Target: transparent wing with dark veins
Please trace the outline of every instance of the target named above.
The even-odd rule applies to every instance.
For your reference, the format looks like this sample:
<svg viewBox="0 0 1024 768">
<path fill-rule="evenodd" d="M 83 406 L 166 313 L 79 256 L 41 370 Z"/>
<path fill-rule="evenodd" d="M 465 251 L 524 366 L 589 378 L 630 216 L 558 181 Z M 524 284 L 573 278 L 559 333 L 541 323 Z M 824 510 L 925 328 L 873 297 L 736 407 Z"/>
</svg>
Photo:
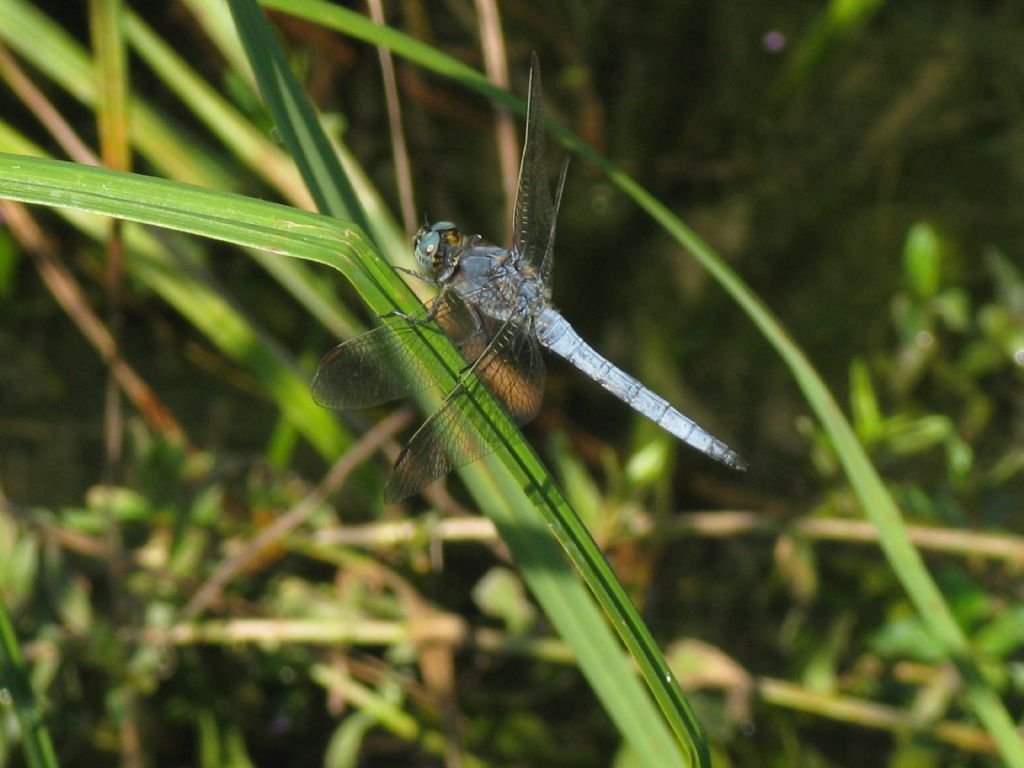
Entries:
<svg viewBox="0 0 1024 768">
<path fill-rule="evenodd" d="M 443 333 L 437 325 L 424 321 L 431 309 L 426 305 L 410 319 L 399 317 L 387 318 L 381 326 L 342 343 L 327 353 L 320 362 L 311 385 L 313 398 L 320 405 L 337 410 L 367 408 L 420 392 L 436 383 L 432 373 L 420 360 L 428 348 L 429 335 Z M 459 317 L 469 312 L 455 298 L 446 296 L 434 317 L 442 327 L 446 325 L 458 333 L 463 332 L 470 321 Z"/>
<path fill-rule="evenodd" d="M 545 164 L 545 134 L 542 101 L 542 87 L 539 63 L 535 53 L 531 61 L 531 68 L 525 138 L 513 216 L 513 246 L 534 268 L 538 269 L 545 285 L 550 286 L 552 250 L 549 246 L 549 239 L 555 214 Z"/>
<path fill-rule="evenodd" d="M 409 496 L 455 469 L 470 463 L 493 450 L 493 420 L 507 415 L 520 425 L 532 419 L 539 409 L 543 392 L 544 368 L 536 338 L 511 323 L 505 323 L 482 349 L 481 356 L 445 399 L 445 403 L 416 432 L 397 461 L 384 489 L 385 500 L 394 501 Z M 483 386 L 490 391 L 494 399 L 486 397 Z M 463 353 L 468 351 L 464 344 Z"/>
<path fill-rule="evenodd" d="M 430 310 L 426 306 L 412 318 L 388 318 L 383 325 L 337 346 L 323 357 L 312 382 L 313 398 L 321 405 L 336 409 L 365 408 L 420 392 L 437 383 L 430 369 L 418 359 L 427 353 L 430 334 L 445 333 L 457 346 L 468 364 L 442 406 L 421 426 L 404 450 L 385 486 L 385 499 L 392 501 L 412 495 L 431 482 L 491 451 L 492 420 L 506 415 L 521 425 L 536 416 L 543 394 L 545 371 L 536 336 L 511 322 L 502 322 L 482 315 L 473 308 L 472 293 L 463 300 L 448 293 L 434 315 L 433 322 L 425 322 Z M 480 387 L 486 387 L 495 399 L 486 397 Z"/>
<path fill-rule="evenodd" d="M 460 343 L 460 351 L 470 364 L 467 370 L 475 374 L 506 409 L 510 417 L 518 424 L 524 424 L 536 416 L 541 404 L 545 380 L 545 369 L 538 341 L 535 336 L 510 322 L 505 323 L 482 315 L 479 319 L 484 331 Z"/>
<path fill-rule="evenodd" d="M 552 286 L 552 278 L 551 273 L 552 269 L 557 219 L 569 165 L 569 159 L 567 156 L 562 165 L 554 197 L 553 211 L 551 215 L 543 259 L 541 263 L 540 272 L 543 283 L 550 293 Z"/>
</svg>

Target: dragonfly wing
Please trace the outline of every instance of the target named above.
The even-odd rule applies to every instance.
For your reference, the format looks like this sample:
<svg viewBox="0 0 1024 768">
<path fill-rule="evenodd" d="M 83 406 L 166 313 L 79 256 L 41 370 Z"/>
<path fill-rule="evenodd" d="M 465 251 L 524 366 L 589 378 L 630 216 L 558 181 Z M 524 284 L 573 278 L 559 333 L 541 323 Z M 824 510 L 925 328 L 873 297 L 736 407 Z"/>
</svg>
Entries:
<svg viewBox="0 0 1024 768">
<path fill-rule="evenodd" d="M 491 452 L 492 420 L 507 415 L 520 425 L 534 417 L 540 407 L 545 373 L 538 342 L 535 337 L 506 322 L 486 345 L 479 334 L 461 347 L 467 358 L 482 345 L 477 361 L 469 367 L 457 386 L 446 398 L 444 405 L 419 428 L 398 459 L 384 489 L 385 500 L 392 501 L 410 496 L 446 474 Z M 490 391 L 494 399 L 484 397 L 483 386 Z"/>
<path fill-rule="evenodd" d="M 320 362 L 311 385 L 314 400 L 319 404 L 332 409 L 354 409 L 370 407 L 419 392 L 436 383 L 426 366 L 419 362 L 419 355 L 427 346 L 431 334 L 442 334 L 441 328 L 424 320 L 428 315 L 430 308 L 425 308 L 413 318 L 394 317 L 386 319 L 383 325 L 342 343 L 327 353 Z M 443 325 L 452 314 L 453 306 L 446 300 L 435 313 L 435 318 Z"/>
<path fill-rule="evenodd" d="M 554 247 L 558 213 L 569 165 L 569 159 L 567 156 L 562 165 L 558 182 L 555 193 L 555 197 L 549 225 L 549 230 L 547 236 L 545 250 L 541 261 L 540 272 L 543 284 L 549 288 L 552 284 L 552 271 Z"/>
<path fill-rule="evenodd" d="M 502 323 L 488 319 L 485 324 L 492 328 L 491 342 L 485 350 L 479 350 L 463 348 L 463 353 L 474 352 L 482 356 L 474 367 L 474 371 L 500 403 L 504 405 L 513 421 L 519 424 L 524 424 L 536 416 L 542 401 L 545 378 L 545 370 L 539 344 L 534 334 L 511 322 Z"/>
<path fill-rule="evenodd" d="M 515 422 L 521 425 L 535 416 L 541 404 L 545 377 L 544 365 L 536 335 L 530 332 L 527 326 L 490 317 L 475 309 L 475 294 L 471 293 L 467 296 L 448 298 L 451 306 L 438 321 L 449 337 L 454 340 L 468 364 L 467 370 L 472 370 L 487 385 L 491 392 L 506 408 Z M 480 292 L 489 292 L 485 286 Z"/>
<path fill-rule="evenodd" d="M 426 486 L 457 468 L 478 458 L 486 453 L 486 443 L 481 432 L 474 425 L 473 420 L 463 413 L 462 408 L 466 400 L 464 388 L 459 387 L 447 401 L 445 405 L 420 426 L 400 455 L 387 481 L 383 493 L 386 502 L 401 500 L 416 493 Z"/>
<path fill-rule="evenodd" d="M 547 258 L 549 235 L 552 228 L 554 212 L 545 164 L 545 134 L 542 103 L 542 87 L 539 61 L 534 53 L 531 63 L 531 68 L 525 136 L 513 216 L 513 246 L 532 266 L 541 269 Z"/>
</svg>

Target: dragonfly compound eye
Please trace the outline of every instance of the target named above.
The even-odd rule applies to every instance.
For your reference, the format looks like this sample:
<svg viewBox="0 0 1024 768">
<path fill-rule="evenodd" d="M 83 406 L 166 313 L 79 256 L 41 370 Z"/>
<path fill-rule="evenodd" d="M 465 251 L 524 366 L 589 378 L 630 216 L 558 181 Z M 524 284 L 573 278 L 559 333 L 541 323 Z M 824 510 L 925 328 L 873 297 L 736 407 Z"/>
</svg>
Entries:
<svg viewBox="0 0 1024 768">
<path fill-rule="evenodd" d="M 415 257 L 419 268 L 425 272 L 428 272 L 434 269 L 437 252 L 440 245 L 440 236 L 438 232 L 429 229 L 425 231 L 421 230 L 417 235 L 415 245 Z"/>
</svg>

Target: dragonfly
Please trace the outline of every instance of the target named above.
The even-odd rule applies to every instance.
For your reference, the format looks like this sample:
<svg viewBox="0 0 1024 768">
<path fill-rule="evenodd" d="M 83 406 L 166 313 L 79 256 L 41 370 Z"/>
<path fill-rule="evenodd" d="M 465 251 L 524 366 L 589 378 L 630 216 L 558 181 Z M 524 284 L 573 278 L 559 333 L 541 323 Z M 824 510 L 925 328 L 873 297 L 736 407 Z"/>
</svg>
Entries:
<svg viewBox="0 0 1024 768">
<path fill-rule="evenodd" d="M 465 235 L 450 220 L 424 224 L 413 239 L 417 271 L 401 270 L 437 286 L 437 297 L 412 316 L 393 311 L 377 328 L 339 344 L 322 358 L 311 384 L 315 402 L 332 409 L 366 408 L 421 392 L 438 383 L 422 360 L 429 352 L 431 334 L 444 333 L 458 348 L 465 361 L 440 407 L 420 426 L 401 453 L 384 487 L 384 499 L 391 502 L 413 495 L 437 479 L 491 451 L 489 420 L 505 414 L 520 426 L 534 417 L 540 408 L 545 376 L 541 346 L 560 356 L 632 408 L 690 446 L 735 469 L 746 470 L 746 463 L 736 452 L 590 346 L 552 305 L 552 267 L 557 217 L 569 163 L 564 161 L 553 198 L 546 169 L 540 66 L 535 54 L 531 62 L 525 137 L 513 214 L 512 244 L 508 249 L 486 243 L 480 234 Z"/>
</svg>

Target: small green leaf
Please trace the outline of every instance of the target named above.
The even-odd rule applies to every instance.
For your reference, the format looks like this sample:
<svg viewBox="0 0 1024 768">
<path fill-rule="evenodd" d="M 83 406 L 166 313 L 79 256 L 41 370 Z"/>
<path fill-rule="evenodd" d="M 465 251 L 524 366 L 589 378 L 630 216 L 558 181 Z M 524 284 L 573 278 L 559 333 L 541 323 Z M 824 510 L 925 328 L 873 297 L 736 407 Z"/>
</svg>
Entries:
<svg viewBox="0 0 1024 768">
<path fill-rule="evenodd" d="M 484 614 L 501 619 L 512 634 L 519 635 L 525 634 L 535 622 L 537 611 L 527 595 L 522 582 L 513 572 L 506 568 L 496 567 L 487 572 L 474 587 L 472 593 L 474 601 Z"/>
<path fill-rule="evenodd" d="M 912 295 L 919 299 L 929 299 L 935 296 L 939 288 L 941 273 L 941 241 L 935 230 L 928 223 L 918 223 L 913 226 L 908 234 L 904 248 L 904 267 L 906 283 Z"/>
<path fill-rule="evenodd" d="M 973 637 L 973 642 L 977 648 L 994 657 L 1003 659 L 1013 655 L 1019 655 L 1024 647 L 1024 604 L 1018 604 L 998 612 L 994 619 L 980 629 Z"/>
<path fill-rule="evenodd" d="M 918 618 L 908 616 L 902 619 L 894 620 L 886 624 L 873 638 L 871 644 L 878 654 L 884 658 L 899 658 L 904 657 L 928 663 L 937 663 L 943 659 L 943 649 Z"/>
<path fill-rule="evenodd" d="M 943 443 L 955 433 L 955 428 L 949 417 L 935 414 L 917 418 L 905 417 L 894 418 L 888 422 L 886 439 L 890 449 L 896 454 L 913 454 L 923 452 Z"/>
<path fill-rule="evenodd" d="M 879 408 L 877 396 L 866 364 L 861 358 L 855 358 L 851 364 L 850 369 L 850 389 L 851 409 L 854 427 L 861 440 L 868 445 L 874 443 L 879 437 L 883 430 L 883 418 Z"/>
<path fill-rule="evenodd" d="M 652 485 L 669 472 L 669 465 L 673 452 L 670 438 L 659 435 L 652 435 L 652 439 L 629 457 L 625 467 L 626 478 L 631 485 L 640 487 Z"/>
</svg>

